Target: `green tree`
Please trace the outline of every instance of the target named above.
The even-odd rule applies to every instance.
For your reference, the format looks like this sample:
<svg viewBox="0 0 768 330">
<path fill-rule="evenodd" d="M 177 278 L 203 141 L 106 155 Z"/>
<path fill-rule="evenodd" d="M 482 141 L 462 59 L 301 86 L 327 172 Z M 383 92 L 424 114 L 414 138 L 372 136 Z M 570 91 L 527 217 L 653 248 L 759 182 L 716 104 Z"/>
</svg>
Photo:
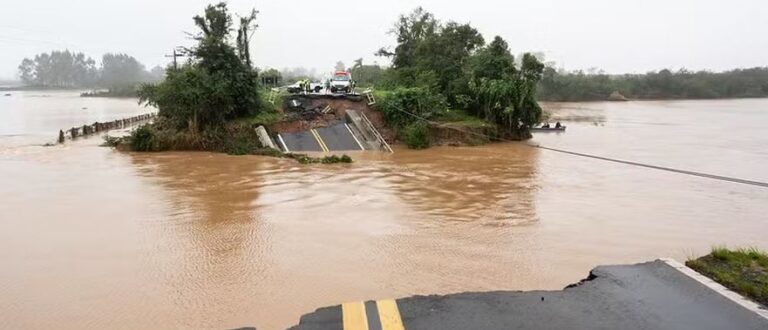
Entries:
<svg viewBox="0 0 768 330">
<path fill-rule="evenodd" d="M 252 67 L 250 52 L 250 41 L 254 32 L 258 25 L 254 24 L 258 11 L 253 9 L 250 15 L 245 17 L 240 17 L 240 26 L 238 30 L 237 41 L 237 45 L 238 53 L 241 59 L 248 67 Z"/>
<path fill-rule="evenodd" d="M 355 81 L 357 82 L 358 86 L 365 86 L 382 85 L 384 82 L 384 69 L 380 66 L 376 64 L 372 65 L 367 65 L 363 63 L 363 59 L 361 58 L 356 60 L 350 71 Z"/>
<path fill-rule="evenodd" d="M 586 73 L 582 71 L 559 71 L 550 66 L 545 68 L 543 78 L 539 85 L 540 91 L 539 98 L 543 100 L 558 101 L 586 101 L 605 100 L 612 92 L 617 91 L 626 97 L 640 99 L 702 99 L 723 98 L 768 97 L 768 67 L 760 67 L 744 69 L 737 69 L 723 72 L 693 71 L 682 69 L 675 72 L 667 69 L 640 74 L 610 75 L 598 72 Z"/>
<path fill-rule="evenodd" d="M 468 24 L 461 24 L 454 22 L 442 24 L 436 20 L 432 14 L 425 11 L 419 7 L 410 14 L 401 16 L 392 31 L 397 37 L 398 44 L 393 53 L 381 48 L 379 55 L 391 57 L 396 79 L 398 84 L 409 87 L 426 87 L 434 92 L 444 94 L 453 106 L 463 108 L 467 106 L 463 100 L 468 92 L 468 78 L 464 73 L 469 58 L 477 48 L 484 44 L 484 40 L 478 31 Z"/>
<path fill-rule="evenodd" d="M 416 63 L 416 51 L 422 41 L 428 37 L 436 33 L 439 24 L 432 14 L 426 11 L 422 7 L 418 7 L 407 16 L 401 15 L 391 31 L 396 37 L 397 45 L 394 52 L 390 52 L 385 48 L 381 48 L 377 54 L 381 56 L 392 57 L 393 69 L 414 67 Z"/>
<path fill-rule="evenodd" d="M 514 57 L 510 52 L 509 46 L 505 40 L 497 35 L 492 42 L 486 47 L 478 51 L 476 55 L 471 58 L 471 68 L 473 77 L 477 79 L 481 78 L 490 79 L 505 79 L 513 76 L 516 72 Z"/>
<path fill-rule="evenodd" d="M 159 115 L 166 118 L 181 128 L 186 128 L 196 131 L 208 128 L 220 127 L 227 120 L 256 114 L 262 110 L 259 97 L 259 81 L 257 72 L 251 67 L 249 59 L 245 58 L 251 52 L 244 45 L 242 36 L 246 36 L 250 28 L 240 26 L 241 38 L 240 48 L 230 45 L 232 18 L 225 3 L 207 6 L 203 16 L 195 16 L 193 20 L 201 32 L 193 38 L 199 43 L 194 47 L 187 50 L 193 59 L 178 70 L 168 70 L 166 79 L 158 84 L 145 84 L 139 90 L 140 102 L 159 108 Z M 254 20 L 247 19 L 240 22 L 250 26 Z"/>
<path fill-rule="evenodd" d="M 516 138 L 526 138 L 530 137 L 529 128 L 540 121 L 541 109 L 536 100 L 537 86 L 543 75 L 544 65 L 534 56 L 528 53 L 523 54 L 520 69 L 514 67 L 514 58 L 509 51 L 507 43 L 501 37 L 496 37 L 493 42 L 472 57 L 472 77 L 469 85 L 474 99 L 473 103 L 477 113 L 485 119 L 505 128 L 507 133 Z"/>
<path fill-rule="evenodd" d="M 541 109 L 536 100 L 538 82 L 542 79 L 544 66 L 535 56 L 526 53 L 521 56 L 519 69 L 506 41 L 497 36 L 487 47 L 483 36 L 469 24 L 461 24 L 454 22 L 440 23 L 433 15 L 418 7 L 410 15 L 401 15 L 393 30 L 398 43 L 393 52 L 383 47 L 377 54 L 392 58 L 393 67 L 386 75 L 397 85 L 410 93 L 399 93 L 400 108 L 418 110 L 421 106 L 408 105 L 408 95 L 418 95 L 415 91 L 443 97 L 451 108 L 468 110 L 476 115 L 503 127 L 511 138 L 530 138 L 529 128 L 540 121 Z M 401 126 L 407 124 L 406 118 L 395 117 L 386 110 L 390 101 L 384 100 L 385 117 Z"/>
</svg>

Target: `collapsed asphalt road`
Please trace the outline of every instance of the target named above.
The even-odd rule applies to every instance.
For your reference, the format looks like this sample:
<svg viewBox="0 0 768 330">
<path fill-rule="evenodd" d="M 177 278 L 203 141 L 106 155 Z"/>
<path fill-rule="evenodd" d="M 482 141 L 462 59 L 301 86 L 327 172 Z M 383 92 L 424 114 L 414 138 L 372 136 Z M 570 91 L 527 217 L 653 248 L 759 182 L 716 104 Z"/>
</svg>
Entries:
<svg viewBox="0 0 768 330">
<path fill-rule="evenodd" d="M 303 132 L 293 133 L 284 133 L 278 134 L 278 142 L 283 150 L 287 152 L 321 152 L 344 151 L 357 151 L 364 150 L 364 148 L 353 134 L 347 124 L 340 122 L 327 127 L 312 129 Z"/>
<path fill-rule="evenodd" d="M 303 316 L 294 330 L 411 329 L 601 329 L 768 329 L 768 319 L 740 305 L 662 261 L 656 261 L 637 265 L 601 266 L 594 269 L 588 279 L 559 291 L 465 293 L 443 296 L 418 296 L 390 301 L 386 300 L 354 303 L 324 308 Z"/>
</svg>

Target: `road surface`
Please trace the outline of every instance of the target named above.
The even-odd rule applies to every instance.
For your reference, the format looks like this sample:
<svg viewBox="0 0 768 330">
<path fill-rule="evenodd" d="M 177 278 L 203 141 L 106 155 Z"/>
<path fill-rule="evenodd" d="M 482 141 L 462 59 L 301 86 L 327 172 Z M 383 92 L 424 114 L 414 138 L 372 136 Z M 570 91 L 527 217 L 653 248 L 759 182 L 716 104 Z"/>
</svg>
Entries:
<svg viewBox="0 0 768 330">
<path fill-rule="evenodd" d="M 475 329 L 768 329 L 768 319 L 735 303 L 724 296 L 661 261 L 656 261 L 637 265 L 601 266 L 594 269 L 588 279 L 561 291 L 464 293 L 444 296 L 418 296 L 390 301 L 384 300 L 345 304 L 321 309 L 302 317 L 295 330 L 342 330 L 363 329 L 367 330 Z"/>
<path fill-rule="evenodd" d="M 364 149 L 353 135 L 345 123 L 341 122 L 327 127 L 312 129 L 307 131 L 296 133 L 284 133 L 278 134 L 278 144 L 287 152 L 322 152 L 345 151 L 359 151 Z"/>
</svg>

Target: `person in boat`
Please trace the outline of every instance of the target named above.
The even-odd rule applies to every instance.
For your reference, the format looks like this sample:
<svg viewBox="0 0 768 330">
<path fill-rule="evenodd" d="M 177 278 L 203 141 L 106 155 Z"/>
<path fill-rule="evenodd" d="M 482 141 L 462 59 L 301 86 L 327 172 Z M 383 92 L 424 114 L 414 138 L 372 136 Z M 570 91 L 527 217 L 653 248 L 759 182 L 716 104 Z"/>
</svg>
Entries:
<svg viewBox="0 0 768 330">
<path fill-rule="evenodd" d="M 555 126 L 555 128 L 562 128 L 562 126 L 560 122 L 558 121 Z"/>
<path fill-rule="evenodd" d="M 548 123 L 544 124 L 541 128 L 545 128 L 546 129 L 550 128 L 550 124 Z"/>
</svg>

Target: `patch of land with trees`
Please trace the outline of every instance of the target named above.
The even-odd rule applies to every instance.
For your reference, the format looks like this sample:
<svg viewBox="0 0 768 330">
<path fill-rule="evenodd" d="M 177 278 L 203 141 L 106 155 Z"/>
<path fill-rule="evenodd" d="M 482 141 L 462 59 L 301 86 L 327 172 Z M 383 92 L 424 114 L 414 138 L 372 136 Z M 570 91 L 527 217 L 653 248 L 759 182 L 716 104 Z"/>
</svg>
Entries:
<svg viewBox="0 0 768 330">
<path fill-rule="evenodd" d="M 755 97 L 768 95 L 768 87 L 765 83 L 768 69 L 760 68 L 719 73 L 678 71 L 674 73 L 666 70 L 650 74 L 615 76 L 558 71 L 546 65 L 532 52 L 514 56 L 509 45 L 500 35 L 487 40 L 472 24 L 440 20 L 421 7 L 397 18 L 392 30 L 397 44 L 379 49 L 376 54 L 391 61 L 391 66 L 367 65 L 360 58 L 348 69 L 340 62 L 337 69 L 348 70 L 362 88 L 375 87 L 374 95 L 378 101 L 371 109 L 378 111 L 390 134 L 389 142 L 403 142 L 412 148 L 420 149 L 435 145 L 469 145 L 495 141 L 524 140 L 531 137 L 530 129 L 542 121 L 543 114 L 537 100 L 577 101 L 604 100 L 608 98 L 672 98 Z M 162 80 L 142 82 L 135 92 L 141 102 L 159 109 L 158 120 L 136 130 L 130 136 L 113 142 L 136 151 L 198 150 L 245 154 L 274 154 L 259 143 L 253 129 L 259 125 L 270 127 L 292 120 L 283 105 L 285 94 L 280 94 L 277 100 L 268 100 L 269 88 L 294 77 L 286 77 L 276 69 L 260 70 L 251 61 L 250 39 L 256 29 L 256 10 L 235 20 L 224 3 L 206 7 L 205 14 L 192 18 L 200 31 L 192 36 L 197 45 L 183 50 L 188 59 L 180 65 L 166 68 Z M 97 83 L 111 87 L 109 94 L 122 94 L 121 89 L 128 95 L 147 73 L 136 60 L 125 54 L 108 54 L 103 57 L 101 69 L 95 69 L 94 61 L 81 54 L 53 52 L 25 60 L 20 67 L 21 77 L 29 84 L 62 87 Z M 74 68 L 71 73 L 43 74 L 54 57 L 62 58 Z M 308 75 L 312 72 L 295 72 L 294 75 Z"/>
</svg>

